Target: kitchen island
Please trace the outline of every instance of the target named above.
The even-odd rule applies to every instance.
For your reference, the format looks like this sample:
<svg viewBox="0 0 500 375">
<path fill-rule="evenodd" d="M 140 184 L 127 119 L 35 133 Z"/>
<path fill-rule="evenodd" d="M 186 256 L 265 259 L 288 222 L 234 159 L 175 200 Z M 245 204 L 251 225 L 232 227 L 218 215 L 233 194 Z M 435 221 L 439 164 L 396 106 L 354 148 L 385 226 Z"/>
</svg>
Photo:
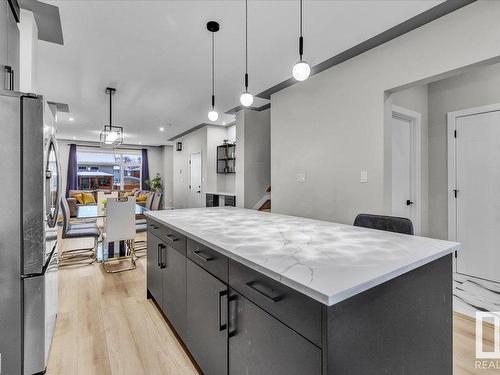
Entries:
<svg viewBox="0 0 500 375">
<path fill-rule="evenodd" d="M 452 253 L 460 247 L 455 243 L 302 218 L 230 207 L 206 208 L 148 212 L 148 247 L 147 290 L 205 375 L 280 375 L 420 374 L 452 375 Z"/>
</svg>

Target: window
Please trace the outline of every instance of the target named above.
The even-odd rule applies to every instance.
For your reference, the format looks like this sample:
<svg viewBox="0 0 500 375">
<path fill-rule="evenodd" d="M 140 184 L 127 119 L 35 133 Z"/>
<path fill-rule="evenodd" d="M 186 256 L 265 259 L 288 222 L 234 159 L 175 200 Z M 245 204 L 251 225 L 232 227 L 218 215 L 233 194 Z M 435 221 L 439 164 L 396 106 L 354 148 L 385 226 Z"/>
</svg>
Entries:
<svg viewBox="0 0 500 375">
<path fill-rule="evenodd" d="M 116 150 L 112 152 L 101 150 L 97 151 L 94 149 L 82 147 L 77 150 L 78 174 L 78 187 L 82 190 L 93 190 L 97 189 L 110 190 L 121 190 L 130 191 L 136 188 L 141 188 L 142 158 L 140 152 Z"/>
</svg>

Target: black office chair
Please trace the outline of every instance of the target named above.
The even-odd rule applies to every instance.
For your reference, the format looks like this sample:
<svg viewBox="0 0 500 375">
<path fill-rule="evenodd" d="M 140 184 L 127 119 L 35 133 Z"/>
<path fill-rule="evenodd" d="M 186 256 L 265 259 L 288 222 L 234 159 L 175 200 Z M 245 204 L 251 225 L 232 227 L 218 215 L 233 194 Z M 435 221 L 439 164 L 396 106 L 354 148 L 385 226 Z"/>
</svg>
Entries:
<svg viewBox="0 0 500 375">
<path fill-rule="evenodd" d="M 413 235 L 414 231 L 413 226 L 411 220 L 406 218 L 389 216 L 366 214 L 358 214 L 354 221 L 354 226 L 387 231 L 405 234 Z"/>
</svg>

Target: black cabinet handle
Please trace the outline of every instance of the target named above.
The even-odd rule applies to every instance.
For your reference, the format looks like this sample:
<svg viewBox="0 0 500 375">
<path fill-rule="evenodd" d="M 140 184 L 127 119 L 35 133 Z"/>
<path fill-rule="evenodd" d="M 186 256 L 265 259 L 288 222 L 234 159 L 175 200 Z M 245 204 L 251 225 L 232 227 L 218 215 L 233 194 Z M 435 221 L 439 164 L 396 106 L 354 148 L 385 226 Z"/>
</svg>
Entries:
<svg viewBox="0 0 500 375">
<path fill-rule="evenodd" d="M 228 297 L 228 327 L 229 325 L 228 336 L 230 338 L 236 336 L 237 332 L 237 294 L 233 294 Z"/>
<path fill-rule="evenodd" d="M 221 303 L 222 297 L 227 296 L 228 292 L 227 290 L 223 290 L 218 292 L 218 327 L 219 331 L 223 331 L 223 330 L 227 329 L 227 323 L 222 323 L 222 319 L 221 314 L 222 316 L 222 310 Z"/>
<path fill-rule="evenodd" d="M 203 251 L 199 250 L 195 251 L 192 253 L 197 256 L 199 258 L 205 262 L 207 262 L 213 260 L 214 258 L 210 256 L 204 255 Z"/>
<path fill-rule="evenodd" d="M 175 242 L 175 241 L 179 241 L 179 239 L 174 236 L 170 234 L 167 234 L 167 237 L 171 239 L 171 240 Z"/>
<path fill-rule="evenodd" d="M 156 230 L 157 228 L 158 230 L 158 227 L 152 224 L 150 224 L 150 227 Z"/>
<path fill-rule="evenodd" d="M 166 253 L 166 247 L 164 244 L 160 244 L 159 247 L 162 250 L 160 251 L 161 257 L 160 268 L 163 269 L 167 267 L 166 258 L 167 258 Z"/>
<path fill-rule="evenodd" d="M 160 261 L 160 250 L 161 244 L 158 244 L 157 249 L 157 265 L 160 269 L 161 266 Z"/>
<path fill-rule="evenodd" d="M 247 286 L 261 295 L 267 299 L 275 303 L 281 300 L 283 296 L 281 295 L 270 295 L 265 292 L 265 291 L 258 287 L 259 283 L 260 282 L 255 281 L 251 281 L 251 282 L 246 283 Z M 266 288 L 269 289 L 271 288 Z"/>
</svg>

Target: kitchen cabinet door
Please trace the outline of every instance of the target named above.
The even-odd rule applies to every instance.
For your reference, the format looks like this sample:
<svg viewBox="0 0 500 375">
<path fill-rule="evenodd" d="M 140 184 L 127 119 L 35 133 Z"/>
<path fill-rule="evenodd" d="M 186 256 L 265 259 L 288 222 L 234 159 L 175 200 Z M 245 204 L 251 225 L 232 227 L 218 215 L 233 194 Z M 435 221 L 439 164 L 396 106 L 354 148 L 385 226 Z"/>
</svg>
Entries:
<svg viewBox="0 0 500 375">
<path fill-rule="evenodd" d="M 184 339 L 186 326 L 186 258 L 179 251 L 168 245 L 164 248 L 163 267 L 162 271 L 163 285 L 162 308 L 164 313 L 180 337 Z"/>
<path fill-rule="evenodd" d="M 321 375 L 321 350 L 316 346 L 244 297 L 231 289 L 229 301 L 229 375 Z"/>
<path fill-rule="evenodd" d="M 162 277 L 163 273 L 161 268 L 162 264 L 162 251 L 165 246 L 161 240 L 154 235 L 148 232 L 147 244 L 148 248 L 147 257 L 147 288 L 152 297 L 154 298 L 159 306 L 162 306 L 163 301 L 162 298 Z"/>
<path fill-rule="evenodd" d="M 227 286 L 189 259 L 187 265 L 187 330 L 186 343 L 197 363 L 205 375 L 227 375 L 227 296 L 228 290 Z"/>
</svg>

